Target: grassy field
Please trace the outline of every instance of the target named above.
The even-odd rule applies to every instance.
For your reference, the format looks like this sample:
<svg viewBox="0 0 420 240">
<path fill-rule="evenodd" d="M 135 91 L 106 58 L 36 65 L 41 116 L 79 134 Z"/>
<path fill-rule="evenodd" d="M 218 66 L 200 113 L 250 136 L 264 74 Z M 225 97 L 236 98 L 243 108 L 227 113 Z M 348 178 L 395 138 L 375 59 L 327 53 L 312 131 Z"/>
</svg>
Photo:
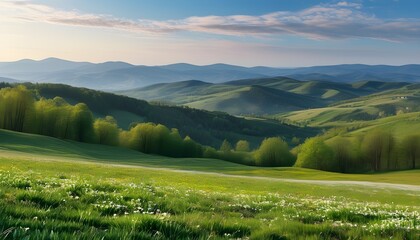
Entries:
<svg viewBox="0 0 420 240">
<path fill-rule="evenodd" d="M 187 170 L 234 175 L 253 176 L 285 179 L 322 180 L 333 180 L 337 181 L 344 180 L 378 182 L 402 184 L 420 185 L 420 170 L 414 170 L 398 172 L 367 174 L 342 174 L 309 169 L 297 168 L 287 167 L 289 168 L 266 168 L 247 166 L 216 159 L 190 158 L 173 158 L 144 154 L 140 152 L 122 148 L 68 141 L 61 140 L 54 138 L 44 136 L 0 130 L 0 156 L 7 156 L 15 158 L 20 158 L 36 160 L 92 162 L 97 162 L 118 165 L 128 165 L 132 166 L 156 168 L 156 167 L 177 170 Z"/>
<path fill-rule="evenodd" d="M 293 122 L 307 124 L 314 127 L 333 127 L 345 125 L 353 125 L 372 120 L 376 120 L 380 122 L 382 117 L 395 115 L 399 112 L 398 117 L 402 116 L 402 120 L 406 119 L 405 114 L 399 114 L 405 112 L 418 112 L 418 104 L 420 97 L 420 92 L 416 84 L 399 89 L 387 91 L 339 102 L 327 107 L 303 110 L 291 112 L 283 114 L 278 114 L 277 117 L 289 120 Z M 373 121 L 371 125 L 375 124 L 377 122 Z"/>
<path fill-rule="evenodd" d="M 401 239 L 417 239 L 420 233 L 419 217 L 419 171 L 398 172 L 369 175 L 348 175 L 290 168 L 253 168 L 212 159 L 175 159 L 147 155 L 125 149 L 69 142 L 41 136 L 4 131 L 0 131 L 0 237 L 7 239 L 172 239 L 378 239 L 386 238 Z M 336 180 L 356 180 L 398 183 L 402 185 L 342 182 Z M 314 179 L 310 181 L 289 181 L 283 178 Z M 316 181 L 320 179 L 327 179 L 332 181 Z"/>
</svg>

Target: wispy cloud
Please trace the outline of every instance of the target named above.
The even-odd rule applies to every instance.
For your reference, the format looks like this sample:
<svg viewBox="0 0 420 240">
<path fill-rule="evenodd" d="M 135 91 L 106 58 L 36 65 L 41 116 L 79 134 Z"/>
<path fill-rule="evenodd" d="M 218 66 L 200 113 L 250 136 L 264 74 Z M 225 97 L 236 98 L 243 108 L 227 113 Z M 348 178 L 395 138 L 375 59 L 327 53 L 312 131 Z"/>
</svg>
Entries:
<svg viewBox="0 0 420 240">
<path fill-rule="evenodd" d="M 200 32 L 214 34 L 241 36 L 250 36 L 263 35 L 270 36 L 293 35 L 313 39 L 336 39 L 359 38 L 371 38 L 389 41 L 407 41 L 420 40 L 420 19 L 381 19 L 364 12 L 362 4 L 344 1 L 328 4 L 317 5 L 297 12 L 279 11 L 259 16 L 243 15 L 219 16 L 199 16 L 175 20 L 159 21 L 147 19 L 129 20 L 106 15 L 81 13 L 77 11 L 64 11 L 47 6 L 24 1 L 0 1 L 0 8 L 1 18 L 16 19 L 22 21 L 44 22 L 54 24 L 59 24 L 88 27 L 96 27 L 151 34 L 161 34 L 186 31 L 191 32 Z"/>
</svg>

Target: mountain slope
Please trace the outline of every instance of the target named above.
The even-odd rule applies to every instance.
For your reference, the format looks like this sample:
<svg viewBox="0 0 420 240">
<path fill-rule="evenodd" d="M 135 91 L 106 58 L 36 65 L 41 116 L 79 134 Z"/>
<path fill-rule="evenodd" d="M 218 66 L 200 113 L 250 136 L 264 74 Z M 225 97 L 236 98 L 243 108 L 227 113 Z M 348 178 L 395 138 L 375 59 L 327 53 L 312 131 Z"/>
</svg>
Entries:
<svg viewBox="0 0 420 240">
<path fill-rule="evenodd" d="M 16 83 L 20 82 L 19 80 L 8 78 L 0 77 L 0 82 L 9 83 Z"/>
<path fill-rule="evenodd" d="M 293 79 L 308 81 L 353 82 L 361 81 L 420 82 L 420 65 L 389 66 L 381 65 L 376 66 L 357 64 L 306 67 L 302 68 L 277 68 L 258 66 L 260 67 L 243 67 L 219 63 L 210 65 L 199 66 L 185 63 L 181 63 L 159 66 L 148 66 L 134 65 L 122 62 L 108 62 L 95 64 L 87 62 L 75 62 L 54 58 L 50 58 L 39 61 L 26 59 L 14 62 L 0 62 L 0 77 L 18 79 L 24 81 L 50 83 L 61 83 L 76 86 L 107 90 L 127 90 L 159 83 L 170 83 L 195 79 L 212 83 L 220 83 L 239 79 L 264 78 L 269 77 L 288 76 Z"/>
<path fill-rule="evenodd" d="M 230 81 L 222 84 L 213 84 L 195 80 L 172 83 L 157 84 L 142 88 L 125 91 L 117 91 L 121 94 L 141 99 L 163 102 L 167 104 L 172 104 L 183 105 L 195 108 L 216 111 L 221 111 L 236 115 L 246 114 L 244 115 L 255 114 L 259 115 L 280 113 L 284 112 L 300 110 L 317 107 L 323 107 L 344 100 L 351 99 L 391 89 L 396 89 L 410 84 L 408 83 L 399 82 L 395 83 L 366 81 L 352 84 L 320 81 L 300 81 L 285 77 L 276 77 L 274 78 L 260 78 Z"/>
<path fill-rule="evenodd" d="M 203 100 L 195 101 L 185 104 L 190 107 L 215 111 L 221 111 L 236 115 L 243 114 L 253 114 L 262 115 L 309 108 L 323 106 L 316 99 L 280 90 L 254 85 L 240 88 L 233 91 L 225 92 L 214 94 L 208 98 Z"/>
<path fill-rule="evenodd" d="M 271 136 L 283 136 L 288 140 L 295 136 L 303 138 L 316 134 L 317 130 L 306 128 L 300 128 L 281 124 L 275 121 L 265 120 L 253 120 L 234 117 L 224 113 L 211 112 L 183 107 L 177 107 L 153 105 L 141 100 L 113 94 L 82 88 L 77 88 L 59 84 L 24 84 L 30 89 L 35 91 L 39 97 L 53 98 L 59 96 L 65 99 L 72 104 L 82 102 L 87 104 L 97 117 L 103 117 L 110 114 L 116 118 L 121 128 L 127 129 L 130 122 L 151 122 L 163 124 L 171 128 L 178 128 L 181 134 L 184 136 L 188 135 L 195 140 L 203 144 L 218 147 L 225 138 L 234 143 L 241 139 L 245 139 L 251 142 L 252 147 L 256 147 L 265 138 Z M 121 125 L 122 121 L 126 125 Z"/>
<path fill-rule="evenodd" d="M 321 108 L 291 112 L 286 114 L 279 114 L 280 118 L 289 120 L 294 122 L 308 124 L 315 126 L 340 125 L 344 123 L 351 123 L 355 121 L 362 121 L 380 119 L 389 116 L 393 116 L 406 113 L 416 112 L 420 112 L 420 84 L 414 84 L 401 87 L 402 88 L 388 90 L 335 103 L 327 107 Z M 390 86 L 385 83 L 380 84 L 376 82 L 368 82 L 361 84 L 366 87 L 373 86 L 379 86 L 383 87 Z"/>
<path fill-rule="evenodd" d="M 56 58 L 48 58 L 43 60 L 38 61 L 27 59 L 25 59 L 13 62 L 0 62 L 0 72 L 1 74 L 38 73 L 43 73 L 59 71 L 67 70 L 89 65 L 92 65 L 92 63 L 82 62 L 74 62 L 60 59 Z"/>
</svg>

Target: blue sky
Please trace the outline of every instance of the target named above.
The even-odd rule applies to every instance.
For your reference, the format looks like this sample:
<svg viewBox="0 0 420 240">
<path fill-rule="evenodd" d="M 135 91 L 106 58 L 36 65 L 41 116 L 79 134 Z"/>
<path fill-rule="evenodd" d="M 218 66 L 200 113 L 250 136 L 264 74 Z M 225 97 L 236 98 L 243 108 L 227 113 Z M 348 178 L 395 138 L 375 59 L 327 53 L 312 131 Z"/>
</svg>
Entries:
<svg viewBox="0 0 420 240">
<path fill-rule="evenodd" d="M 120 60 L 136 64 L 157 65 L 179 62 L 187 62 L 195 64 L 208 64 L 220 62 L 250 66 L 262 65 L 282 67 L 339 64 L 344 63 L 386 64 L 399 65 L 420 62 L 420 1 L 412 0 L 364 0 L 342 1 L 282 0 L 180 0 L 176 1 L 150 0 L 52 0 L 10 1 L 0 1 L 0 30 L 5 33 L 0 40 L 0 61 L 9 61 L 25 58 L 40 59 L 50 57 L 58 57 L 72 60 L 100 62 Z"/>
</svg>

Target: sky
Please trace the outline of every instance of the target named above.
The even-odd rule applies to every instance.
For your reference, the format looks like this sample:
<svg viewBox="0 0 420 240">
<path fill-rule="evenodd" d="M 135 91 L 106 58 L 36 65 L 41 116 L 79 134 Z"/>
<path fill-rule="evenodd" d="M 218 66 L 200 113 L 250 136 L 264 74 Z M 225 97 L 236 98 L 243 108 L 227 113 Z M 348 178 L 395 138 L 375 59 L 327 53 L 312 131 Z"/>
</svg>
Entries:
<svg viewBox="0 0 420 240">
<path fill-rule="evenodd" d="M 363 0 L 341 1 L 283 0 L 106 0 L 40 0 L 24 1 L 0 0 L 0 61 L 13 61 L 21 59 L 42 59 L 53 57 L 76 61 L 104 62 L 109 61 L 123 61 L 140 65 L 160 65 L 183 62 L 201 65 L 217 63 L 224 63 L 247 66 L 299 67 L 304 66 L 346 64 L 358 63 L 399 65 L 420 63 L 420 0 Z"/>
</svg>

